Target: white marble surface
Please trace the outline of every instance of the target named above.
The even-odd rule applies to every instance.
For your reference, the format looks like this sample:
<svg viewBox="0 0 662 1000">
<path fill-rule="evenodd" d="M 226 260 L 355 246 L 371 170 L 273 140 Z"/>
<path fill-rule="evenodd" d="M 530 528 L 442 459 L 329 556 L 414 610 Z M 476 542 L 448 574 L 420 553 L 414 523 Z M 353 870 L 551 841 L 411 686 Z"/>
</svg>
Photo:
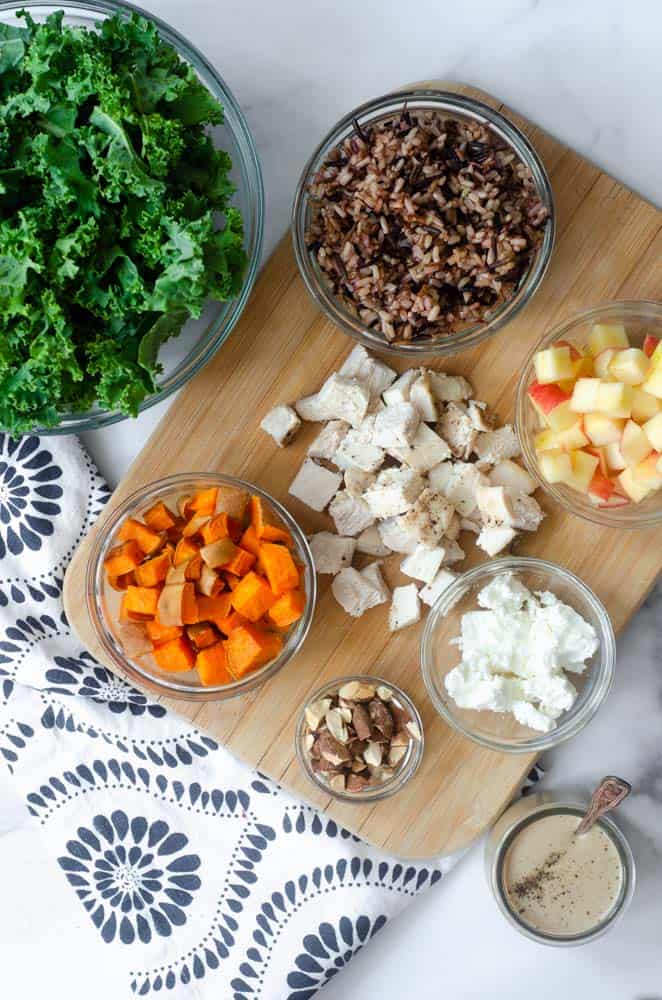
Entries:
<svg viewBox="0 0 662 1000">
<path fill-rule="evenodd" d="M 446 77 L 473 83 L 495 93 L 656 203 L 662 206 L 662 131 L 660 127 L 662 4 L 656 0 L 474 0 L 471 4 L 436 0 L 405 4 L 398 0 L 278 0 L 225 0 L 150 0 L 144 4 L 187 35 L 217 65 L 247 113 L 263 164 L 267 195 L 266 254 L 287 227 L 294 184 L 304 159 L 331 123 L 356 103 L 417 79 Z M 639 866 L 639 886 L 631 912 L 611 936 L 590 946 L 572 950 L 545 949 L 521 938 L 500 918 L 484 884 L 481 850 L 475 849 L 449 877 L 387 928 L 324 993 L 326 1000 L 416 997 L 455 1000 L 478 998 L 555 1000 L 559 995 L 604 1000 L 662 1000 L 662 746 L 659 735 L 662 706 L 662 592 L 659 588 L 620 640 L 617 682 L 608 703 L 584 733 L 552 755 L 549 786 L 585 789 L 603 773 L 618 773 L 634 782 L 635 793 L 621 811 Z M 15 903 L 0 921 L 0 937 L 6 945 L 14 933 L 35 933 L 30 920 L 38 901 L 29 897 L 38 879 L 22 880 L 20 867 L 38 854 L 26 829 L 3 838 L 5 892 Z M 68 982 L 67 1000 L 83 1000 L 69 958 L 58 953 L 55 911 L 49 932 L 40 920 L 40 962 L 29 969 L 12 969 L 12 948 L 3 948 L 3 979 L 22 983 L 16 997 L 42 996 L 53 982 Z M 161 405 L 137 420 L 86 435 L 86 443 L 111 483 L 116 482 L 165 411 Z M 12 830 L 12 804 L 4 798 L 3 821 Z"/>
</svg>

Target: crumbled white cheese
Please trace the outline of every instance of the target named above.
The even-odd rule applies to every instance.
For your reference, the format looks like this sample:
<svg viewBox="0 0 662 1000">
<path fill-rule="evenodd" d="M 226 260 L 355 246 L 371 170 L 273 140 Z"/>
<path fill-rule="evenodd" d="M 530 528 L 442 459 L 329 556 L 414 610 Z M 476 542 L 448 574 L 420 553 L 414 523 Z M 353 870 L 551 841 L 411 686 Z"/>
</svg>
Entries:
<svg viewBox="0 0 662 1000">
<path fill-rule="evenodd" d="M 309 544 L 317 574 L 337 574 L 342 569 L 351 565 L 356 545 L 356 539 L 348 537 L 342 537 L 330 532 L 319 532 L 309 537 Z"/>
<path fill-rule="evenodd" d="M 460 707 L 512 713 L 521 724 L 543 731 L 551 729 L 560 715 L 571 708 L 577 697 L 577 691 L 566 675 L 566 671 L 581 672 L 598 648 L 598 637 L 593 627 L 572 608 L 550 593 L 534 595 L 511 573 L 504 573 L 490 582 L 477 596 L 478 610 L 463 614 L 461 621 L 461 635 L 455 642 L 461 650 L 461 663 L 447 674 L 445 682 L 448 692 Z"/>
<path fill-rule="evenodd" d="M 342 475 L 331 471 L 315 462 L 307 457 L 289 488 L 289 493 L 299 499 L 313 510 L 323 511 L 337 491 L 342 481 Z"/>
<path fill-rule="evenodd" d="M 346 490 L 340 490 L 329 505 L 329 513 L 333 519 L 336 530 L 339 534 L 347 536 L 355 536 L 374 523 L 375 518 L 368 504 L 360 497 L 353 496 Z"/>
<path fill-rule="evenodd" d="M 288 405 L 278 405 L 267 413 L 261 422 L 260 427 L 271 436 L 279 447 L 286 447 L 294 438 L 301 426 L 301 421 L 293 408 Z"/>
<path fill-rule="evenodd" d="M 435 577 L 441 566 L 444 558 L 444 549 L 440 547 L 428 548 L 419 545 L 415 550 L 402 561 L 400 568 L 402 573 L 412 578 L 420 580 L 429 585 Z"/>
<path fill-rule="evenodd" d="M 421 611 L 418 590 L 415 583 L 398 587 L 393 590 L 392 602 L 389 615 L 389 631 L 397 631 L 416 623 L 420 620 Z"/>
<path fill-rule="evenodd" d="M 341 420 L 332 420 L 327 423 L 308 448 L 307 453 L 309 457 L 322 460 L 333 461 L 334 456 L 340 447 L 351 426 L 346 422 Z"/>
</svg>

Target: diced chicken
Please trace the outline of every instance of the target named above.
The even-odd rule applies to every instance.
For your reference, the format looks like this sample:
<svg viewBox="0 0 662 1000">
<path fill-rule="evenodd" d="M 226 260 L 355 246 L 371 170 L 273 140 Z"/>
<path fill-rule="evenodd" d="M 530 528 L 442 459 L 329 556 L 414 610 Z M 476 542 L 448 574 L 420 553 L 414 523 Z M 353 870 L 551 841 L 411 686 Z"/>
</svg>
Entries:
<svg viewBox="0 0 662 1000">
<path fill-rule="evenodd" d="M 364 493 L 364 499 L 375 517 L 380 518 L 386 518 L 403 513 L 412 507 L 423 490 L 424 484 L 422 479 L 415 471 L 405 468 L 394 468 L 381 471 L 375 481 Z"/>
<path fill-rule="evenodd" d="M 278 405 L 267 413 L 261 422 L 260 427 L 273 438 L 278 447 L 285 447 L 293 440 L 301 426 L 301 421 L 293 408 L 288 405 Z"/>
<path fill-rule="evenodd" d="M 484 522 L 487 526 L 502 526 L 513 527 L 515 521 L 512 500 L 506 493 L 504 487 L 481 486 L 476 489 L 476 501 Z"/>
<path fill-rule="evenodd" d="M 439 413 L 439 408 L 431 387 L 429 372 L 425 371 L 411 385 L 409 401 L 420 411 L 422 421 L 434 422 L 438 419 Z"/>
<path fill-rule="evenodd" d="M 457 541 L 444 539 L 444 557 L 442 566 L 452 565 L 465 559 L 465 553 L 464 551 Z"/>
<path fill-rule="evenodd" d="M 419 544 L 429 547 L 435 547 L 440 541 L 450 524 L 454 511 L 453 507 L 442 494 L 427 488 L 422 491 L 413 507 L 399 519 L 404 531 L 410 531 Z"/>
<path fill-rule="evenodd" d="M 419 596 L 422 601 L 429 606 L 435 604 L 439 597 L 457 577 L 457 574 L 450 570 L 442 569 L 436 575 L 433 580 L 419 591 Z"/>
<path fill-rule="evenodd" d="M 380 595 L 380 599 L 375 602 L 375 605 L 386 603 L 391 599 L 391 593 L 386 583 L 383 578 L 379 562 L 374 562 L 363 568 L 360 572 L 363 577 L 374 589 Z"/>
<path fill-rule="evenodd" d="M 309 543 L 317 574 L 336 574 L 351 564 L 356 546 L 356 539 L 348 537 L 341 537 L 330 532 L 319 532 L 309 537 Z"/>
<path fill-rule="evenodd" d="M 495 556 L 510 544 L 516 536 L 516 532 L 513 528 L 507 527 L 488 526 L 483 528 L 477 538 L 476 544 L 491 557 Z"/>
<path fill-rule="evenodd" d="M 342 474 L 330 471 L 307 457 L 289 488 L 289 493 L 314 510 L 322 512 L 336 493 L 342 481 Z"/>
<path fill-rule="evenodd" d="M 353 466 L 350 466 L 344 470 L 344 485 L 347 492 L 354 497 L 361 497 L 364 492 L 374 482 L 376 478 L 374 474 L 366 472 Z"/>
<path fill-rule="evenodd" d="M 537 488 L 537 484 L 534 478 L 519 464 L 509 459 L 505 459 L 497 463 L 488 475 L 490 484 L 494 486 L 502 486 L 510 496 L 516 496 L 522 494 L 532 494 Z"/>
<path fill-rule="evenodd" d="M 480 533 L 483 527 L 482 520 L 479 520 L 480 516 L 480 512 L 476 510 L 473 513 L 471 518 L 463 517 L 460 521 L 460 527 L 462 531 L 469 531 L 476 534 Z"/>
<path fill-rule="evenodd" d="M 477 431 L 486 432 L 492 430 L 493 423 L 487 414 L 487 405 L 486 403 L 474 399 L 467 401 L 467 413 L 474 427 Z"/>
<path fill-rule="evenodd" d="M 459 536 L 461 529 L 461 519 L 456 509 L 444 534 L 444 540 L 455 541 Z"/>
<path fill-rule="evenodd" d="M 421 610 L 420 601 L 415 583 L 403 586 L 396 587 L 393 592 L 392 601 L 389 616 L 389 630 L 394 632 L 415 624 L 420 620 Z"/>
<path fill-rule="evenodd" d="M 507 424 L 498 429 L 479 434 L 474 443 L 473 449 L 478 458 L 478 466 L 494 465 L 503 460 L 517 458 L 521 453 L 519 442 L 512 425 Z"/>
<path fill-rule="evenodd" d="M 347 613 L 354 617 L 359 617 L 369 609 L 382 602 L 382 594 L 371 581 L 367 579 L 356 569 L 350 567 L 342 570 L 334 577 L 331 588 L 334 597 Z"/>
<path fill-rule="evenodd" d="M 438 431 L 448 444 L 454 456 L 461 459 L 467 459 L 471 453 L 478 433 L 462 404 L 452 402 L 446 405 L 445 410 L 440 416 L 437 426 Z"/>
<path fill-rule="evenodd" d="M 459 462 L 446 463 L 450 468 L 437 467 L 430 472 L 429 478 L 430 484 L 449 499 L 461 516 L 469 516 L 477 507 L 476 490 L 481 485 L 488 485 L 488 480 L 473 463 Z"/>
<path fill-rule="evenodd" d="M 393 448 L 407 446 L 411 444 L 418 428 L 420 421 L 420 413 L 414 405 L 405 401 L 387 407 L 376 414 L 374 428 L 373 443 L 386 450 Z"/>
<path fill-rule="evenodd" d="M 456 477 L 456 463 L 452 461 L 444 461 L 428 471 L 428 481 L 431 488 L 447 496 L 451 485 L 454 481 Z"/>
<path fill-rule="evenodd" d="M 380 557 L 387 556 L 391 553 L 391 549 L 385 545 L 381 538 L 379 530 L 377 525 L 372 525 L 361 532 L 356 541 L 358 551 L 366 554 Z"/>
<path fill-rule="evenodd" d="M 425 473 L 451 455 L 450 450 L 446 442 L 425 423 L 421 423 L 418 428 L 410 446 L 390 448 L 388 453 L 403 463 L 421 473 Z"/>
<path fill-rule="evenodd" d="M 340 490 L 329 505 L 329 513 L 333 519 L 336 530 L 340 535 L 355 536 L 374 523 L 375 518 L 368 505 L 362 497 L 354 497 L 345 490 Z"/>
<path fill-rule="evenodd" d="M 383 392 L 383 398 L 388 407 L 397 403 L 409 401 L 411 387 L 424 370 L 417 367 L 406 371 L 401 375 L 397 379 L 390 388 Z"/>
<path fill-rule="evenodd" d="M 381 395 L 394 381 L 397 377 L 397 373 L 382 361 L 372 357 L 362 345 L 357 345 L 350 353 L 339 370 L 339 374 L 344 377 L 353 378 L 364 383 L 368 389 L 372 401 L 378 400 Z"/>
<path fill-rule="evenodd" d="M 440 547 L 428 548 L 418 545 L 414 552 L 409 555 L 401 562 L 400 569 L 405 575 L 422 581 L 427 584 L 432 582 L 440 568 L 444 558 L 444 549 Z"/>
<path fill-rule="evenodd" d="M 390 551 L 404 554 L 408 554 L 414 551 L 419 543 L 417 537 L 407 526 L 402 524 L 402 517 L 392 517 L 380 522 L 377 526 L 378 532 L 383 543 Z"/>
<path fill-rule="evenodd" d="M 523 493 L 511 498 L 514 517 L 513 527 L 520 530 L 531 531 L 536 531 L 545 515 L 538 503 L 533 497 Z"/>
<path fill-rule="evenodd" d="M 332 420 L 327 423 L 308 448 L 307 453 L 310 458 L 321 459 L 333 462 L 336 454 L 351 426 L 347 422 L 340 420 Z"/>
<path fill-rule="evenodd" d="M 331 460 L 342 469 L 353 466 L 367 472 L 376 472 L 384 462 L 384 451 L 375 445 L 362 440 L 360 430 L 349 430 L 335 454 Z"/>
<path fill-rule="evenodd" d="M 429 374 L 432 390 L 438 401 L 443 402 L 459 402 L 463 400 L 468 399 L 474 394 L 471 385 L 464 377 L 449 375 L 447 373 L 430 370 Z"/>
<path fill-rule="evenodd" d="M 330 414 L 320 392 L 314 394 L 298 400 L 294 405 L 294 407 L 299 417 L 306 422 L 320 422 L 330 419 Z"/>
<path fill-rule="evenodd" d="M 343 420 L 356 427 L 360 424 L 367 412 L 370 399 L 370 393 L 366 386 L 356 379 L 342 376 L 334 373 L 326 381 L 319 394 L 322 401 L 327 410 L 329 417 Z"/>
</svg>

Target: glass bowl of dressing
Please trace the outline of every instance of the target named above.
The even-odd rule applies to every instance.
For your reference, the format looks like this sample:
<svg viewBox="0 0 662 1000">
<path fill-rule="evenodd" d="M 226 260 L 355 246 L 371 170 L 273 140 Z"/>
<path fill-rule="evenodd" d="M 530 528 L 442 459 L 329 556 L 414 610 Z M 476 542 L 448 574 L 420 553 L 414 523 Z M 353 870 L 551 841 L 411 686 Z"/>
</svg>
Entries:
<svg viewBox="0 0 662 1000">
<path fill-rule="evenodd" d="M 508 921 L 524 935 L 539 943 L 555 946 L 573 946 L 587 943 L 607 932 L 622 916 L 632 900 L 636 878 L 634 857 L 624 835 L 612 820 L 602 815 L 585 834 L 577 835 L 576 831 L 588 806 L 554 793 L 545 792 L 523 798 L 508 809 L 496 823 L 487 841 L 485 852 L 486 875 L 499 908 Z"/>
</svg>

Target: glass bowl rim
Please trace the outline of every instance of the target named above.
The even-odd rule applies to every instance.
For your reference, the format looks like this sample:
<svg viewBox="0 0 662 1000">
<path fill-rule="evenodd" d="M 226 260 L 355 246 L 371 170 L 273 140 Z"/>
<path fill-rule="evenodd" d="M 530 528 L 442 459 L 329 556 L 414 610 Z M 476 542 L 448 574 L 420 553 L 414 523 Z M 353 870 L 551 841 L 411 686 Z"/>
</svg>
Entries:
<svg viewBox="0 0 662 1000">
<path fill-rule="evenodd" d="M 521 129 L 510 119 L 481 100 L 441 88 L 413 88 L 387 93 L 363 103 L 342 117 L 323 138 L 305 164 L 298 181 L 291 216 L 292 241 L 299 272 L 310 295 L 325 316 L 346 334 L 371 350 L 412 359 L 426 356 L 449 357 L 474 347 L 495 334 L 518 315 L 528 304 L 540 286 L 550 264 L 556 240 L 556 210 L 553 192 L 548 173 L 536 149 Z M 309 201 L 307 190 L 310 178 L 319 163 L 337 143 L 353 121 L 370 114 L 376 119 L 393 104 L 401 105 L 421 101 L 448 111 L 482 120 L 507 142 L 532 173 L 540 197 L 548 209 L 549 215 L 540 247 L 515 295 L 502 305 L 490 322 L 477 324 L 430 343 L 422 342 L 410 345 L 388 343 L 383 337 L 378 337 L 340 304 L 319 279 L 305 245 L 305 225 Z"/>
<path fill-rule="evenodd" d="M 580 732 L 596 713 L 609 693 L 614 680 L 616 653 L 615 635 L 609 614 L 597 595 L 575 574 L 555 563 L 535 557 L 523 556 L 508 556 L 483 562 L 457 577 L 440 596 L 429 612 L 420 641 L 420 665 L 428 695 L 439 715 L 452 728 L 475 743 L 494 751 L 513 754 L 538 753 L 556 746 Z M 509 571 L 516 573 L 520 571 L 538 572 L 553 577 L 559 577 L 586 600 L 595 615 L 599 640 L 598 662 L 592 670 L 588 683 L 592 686 L 582 707 L 575 712 L 571 708 L 552 730 L 514 744 L 476 732 L 462 722 L 438 695 L 434 678 L 432 647 L 435 628 L 439 620 L 444 618 L 458 600 L 475 584 Z"/>
<path fill-rule="evenodd" d="M 643 313 L 648 313 L 662 325 L 662 301 L 642 299 L 638 300 L 616 300 L 585 309 L 572 315 L 549 330 L 538 340 L 526 357 L 517 384 L 515 406 L 515 421 L 518 438 L 527 469 L 545 493 L 571 514 L 604 527 L 632 529 L 652 527 L 662 522 L 662 495 L 658 511 L 640 511 L 635 503 L 612 509 L 581 505 L 573 499 L 572 494 L 563 493 L 545 479 L 540 472 L 529 437 L 524 430 L 528 406 L 527 391 L 535 354 L 554 341 L 571 337 L 573 329 L 586 323 L 606 317 L 614 313 L 620 313 L 633 319 Z"/>
<path fill-rule="evenodd" d="M 538 816 L 550 813 L 567 811 L 580 816 L 584 815 L 588 807 L 588 801 L 581 803 L 574 797 L 539 803 L 529 814 L 513 820 L 501 836 L 488 869 L 488 880 L 498 907 L 502 914 L 521 934 L 538 943 L 554 947 L 574 947 L 589 943 L 607 933 L 622 917 L 631 904 L 637 881 L 636 863 L 628 838 L 611 816 L 602 815 L 597 822 L 604 826 L 615 843 L 621 859 L 625 880 L 622 896 L 610 914 L 594 927 L 592 931 L 582 934 L 563 936 L 549 935 L 536 930 L 518 919 L 508 904 L 502 882 L 503 865 L 507 851 L 520 831 Z"/>
<path fill-rule="evenodd" d="M 229 337 L 243 313 L 258 275 L 264 238 L 265 204 L 264 180 L 257 151 L 247 120 L 237 100 L 221 75 L 197 47 L 161 18 L 139 6 L 119 0 L 64 0 L 60 5 L 42 0 L 0 0 L 0 14 L 43 7 L 50 13 L 60 10 L 111 16 L 115 14 L 137 14 L 155 24 L 161 36 L 197 71 L 201 70 L 213 80 L 217 90 L 216 97 L 221 97 L 225 108 L 229 108 L 236 119 L 237 130 L 231 129 L 236 143 L 243 147 L 247 168 L 251 170 L 249 201 L 254 201 L 254 221 L 253 250 L 248 259 L 242 287 L 237 297 L 221 304 L 232 309 L 227 326 L 222 325 L 227 316 L 223 312 L 210 325 L 204 347 L 188 361 L 182 360 L 179 373 L 140 402 L 137 416 L 171 396 L 197 374 Z M 35 428 L 28 433 L 44 436 L 77 433 L 104 427 L 133 418 L 118 411 L 100 408 L 80 412 L 59 414 L 59 424 L 51 428 Z"/>
<path fill-rule="evenodd" d="M 423 756 L 425 738 L 422 719 L 419 711 L 412 699 L 399 685 L 387 679 L 371 674 L 350 674 L 333 678 L 307 695 L 298 713 L 295 731 L 295 751 L 298 762 L 308 777 L 316 787 L 338 801 L 360 804 L 370 803 L 389 797 L 399 791 L 413 776 L 418 769 Z M 402 763 L 391 778 L 377 786 L 358 792 L 336 792 L 321 780 L 313 770 L 303 747 L 303 739 L 306 727 L 305 710 L 310 703 L 316 701 L 350 681 L 361 681 L 391 688 L 396 698 L 411 712 L 412 720 L 419 726 L 420 740 L 410 739 L 411 751 L 404 757 Z"/>
<path fill-rule="evenodd" d="M 211 472 L 203 473 L 188 472 L 176 474 L 145 484 L 132 492 L 109 515 L 96 533 L 88 558 L 85 577 L 85 594 L 86 606 L 95 635 L 103 650 L 122 676 L 147 687 L 163 696 L 201 702 L 224 701 L 244 694 L 260 686 L 283 668 L 301 649 L 311 628 L 316 603 L 317 585 L 313 559 L 306 536 L 293 517 L 285 507 L 265 490 L 246 480 L 221 473 Z M 297 552 L 305 567 L 307 587 L 305 608 L 293 646 L 288 649 L 287 643 L 278 657 L 258 670 L 231 684 L 205 687 L 201 685 L 187 687 L 168 683 L 167 678 L 158 677 L 150 671 L 140 669 L 123 652 L 106 623 L 98 598 L 103 572 L 103 556 L 120 521 L 138 505 L 152 496 L 172 491 L 192 482 L 236 486 L 254 493 L 271 505 L 296 540 Z"/>
</svg>

